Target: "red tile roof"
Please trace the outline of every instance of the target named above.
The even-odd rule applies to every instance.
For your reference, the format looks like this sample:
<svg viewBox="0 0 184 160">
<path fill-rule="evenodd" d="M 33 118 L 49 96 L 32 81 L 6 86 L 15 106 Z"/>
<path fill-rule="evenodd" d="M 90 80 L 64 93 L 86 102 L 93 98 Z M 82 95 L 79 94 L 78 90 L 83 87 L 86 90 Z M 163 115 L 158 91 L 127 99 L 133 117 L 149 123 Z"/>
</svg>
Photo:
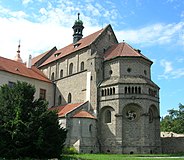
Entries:
<svg viewBox="0 0 184 160">
<path fill-rule="evenodd" d="M 58 116 L 61 117 L 63 117 L 70 112 L 79 107 L 83 104 L 85 103 L 76 103 L 74 104 L 67 104 L 63 106 L 61 106 L 49 108 L 49 110 L 56 110 L 58 112 Z"/>
<path fill-rule="evenodd" d="M 87 111 L 82 110 L 78 112 L 72 117 L 75 118 L 87 118 L 96 119 L 94 116 L 87 112 Z"/>
<path fill-rule="evenodd" d="M 41 66 L 43 66 L 50 63 L 54 61 L 70 54 L 76 51 L 86 47 L 88 46 L 98 38 L 98 37 L 109 25 L 107 27 L 96 32 L 88 36 L 83 38 L 80 40 L 74 45 L 78 46 L 76 47 L 75 48 L 73 43 L 63 48 L 58 50 L 49 57 Z"/>
<path fill-rule="evenodd" d="M 38 79 L 36 80 L 44 81 L 50 83 L 52 82 L 39 70 L 36 67 L 32 66 L 31 68 L 27 68 L 25 64 L 23 63 L 22 63 L 12 60 L 2 57 L 0 57 L 0 71 L 3 71 L 18 75 L 26 77 L 33 79 Z"/>
<path fill-rule="evenodd" d="M 131 47 L 131 46 L 124 42 L 118 44 L 116 44 L 112 46 L 112 47 L 108 49 L 106 53 L 104 55 L 105 60 L 114 59 L 112 58 L 119 57 L 141 57 L 150 61 L 148 58 L 141 54 L 139 50 L 136 50 Z"/>
</svg>

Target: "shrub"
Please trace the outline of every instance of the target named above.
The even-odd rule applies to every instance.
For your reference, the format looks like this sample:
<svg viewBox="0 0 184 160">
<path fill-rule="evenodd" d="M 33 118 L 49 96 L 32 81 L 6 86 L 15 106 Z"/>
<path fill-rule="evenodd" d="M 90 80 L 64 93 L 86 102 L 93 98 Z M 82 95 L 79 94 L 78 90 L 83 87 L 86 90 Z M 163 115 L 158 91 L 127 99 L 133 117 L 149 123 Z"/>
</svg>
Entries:
<svg viewBox="0 0 184 160">
<path fill-rule="evenodd" d="M 63 154 L 78 154 L 78 152 L 75 147 L 64 147 L 63 150 Z"/>
</svg>

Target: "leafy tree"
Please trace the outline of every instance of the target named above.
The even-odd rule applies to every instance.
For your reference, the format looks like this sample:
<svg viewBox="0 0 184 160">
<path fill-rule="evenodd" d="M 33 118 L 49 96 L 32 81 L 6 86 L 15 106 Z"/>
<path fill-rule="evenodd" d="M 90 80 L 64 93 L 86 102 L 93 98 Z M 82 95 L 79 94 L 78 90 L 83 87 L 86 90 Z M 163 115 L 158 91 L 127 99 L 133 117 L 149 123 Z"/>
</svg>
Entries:
<svg viewBox="0 0 184 160">
<path fill-rule="evenodd" d="M 44 100 L 41 99 L 35 100 L 34 99 L 35 88 L 31 85 L 24 82 L 17 82 L 12 88 L 7 85 L 1 86 L 0 91 L 0 153 L 1 157 L 10 158 L 21 158 L 25 157 L 36 158 L 55 158 L 60 156 L 66 137 L 66 131 L 59 126 L 58 119 L 56 112 L 48 110 L 48 103 Z"/>
<path fill-rule="evenodd" d="M 168 115 L 163 118 L 162 117 L 161 124 L 161 131 L 165 131 L 170 132 L 180 133 L 184 134 L 184 105 L 180 104 L 179 105 L 179 109 L 177 110 L 174 109 L 168 110 L 169 114 L 170 115 Z"/>
</svg>

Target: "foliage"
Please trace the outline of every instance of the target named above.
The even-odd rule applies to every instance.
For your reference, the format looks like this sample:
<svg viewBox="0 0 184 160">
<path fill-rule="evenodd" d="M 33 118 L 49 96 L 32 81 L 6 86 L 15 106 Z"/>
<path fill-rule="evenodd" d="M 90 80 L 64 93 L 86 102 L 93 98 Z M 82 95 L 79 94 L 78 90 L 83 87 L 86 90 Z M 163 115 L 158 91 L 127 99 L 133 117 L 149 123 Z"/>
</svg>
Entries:
<svg viewBox="0 0 184 160">
<path fill-rule="evenodd" d="M 34 158 L 52 158 L 59 157 L 61 153 L 62 148 L 66 138 L 66 131 L 62 128 L 60 128 L 57 115 L 55 112 L 47 110 L 48 105 L 46 101 L 41 99 L 34 100 L 35 88 L 31 85 L 24 82 L 16 82 L 11 88 L 7 85 L 1 86 L 0 91 L 0 138 L 0 153 L 1 157 L 10 158 L 23 158 L 27 157 Z"/>
<path fill-rule="evenodd" d="M 78 154 L 78 151 L 73 147 L 64 147 L 63 150 L 63 154 Z"/>
<path fill-rule="evenodd" d="M 162 117 L 161 124 L 161 131 L 170 132 L 172 132 L 184 134 L 184 105 L 180 104 L 179 105 L 179 109 L 177 110 L 174 109 L 168 110 L 169 114 L 170 115 L 168 115 L 163 118 Z"/>
</svg>

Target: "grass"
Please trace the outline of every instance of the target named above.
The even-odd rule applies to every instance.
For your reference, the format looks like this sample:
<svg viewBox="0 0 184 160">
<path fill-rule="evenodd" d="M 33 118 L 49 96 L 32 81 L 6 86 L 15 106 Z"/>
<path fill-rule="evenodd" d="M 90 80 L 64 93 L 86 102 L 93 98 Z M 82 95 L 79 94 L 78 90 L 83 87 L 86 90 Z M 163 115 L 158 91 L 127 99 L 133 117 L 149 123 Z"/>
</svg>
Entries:
<svg viewBox="0 0 184 160">
<path fill-rule="evenodd" d="M 132 155 L 122 154 L 78 154 L 74 155 L 69 155 L 62 157 L 62 160 L 153 160 L 151 159 L 160 160 L 184 160 L 184 156 L 184 154 L 178 154 L 174 155 L 166 154 L 153 154 L 149 155 L 143 154 Z M 183 156 L 183 157 L 179 158 L 177 158 L 181 156 Z"/>
</svg>

